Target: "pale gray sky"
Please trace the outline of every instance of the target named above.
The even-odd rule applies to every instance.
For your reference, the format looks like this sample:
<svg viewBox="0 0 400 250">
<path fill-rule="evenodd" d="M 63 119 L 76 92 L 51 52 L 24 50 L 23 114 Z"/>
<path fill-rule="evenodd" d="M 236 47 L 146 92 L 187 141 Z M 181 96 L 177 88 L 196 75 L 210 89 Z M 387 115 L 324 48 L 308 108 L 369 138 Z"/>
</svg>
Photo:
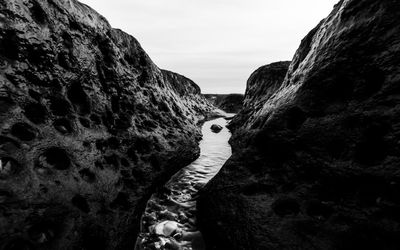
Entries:
<svg viewBox="0 0 400 250">
<path fill-rule="evenodd" d="M 263 65 L 282 60 L 291 60 L 303 37 L 325 17 L 329 14 L 337 0 L 184 0 L 81 0 L 105 16 L 113 27 L 121 29 L 137 38 L 143 47 L 155 63 L 161 68 L 170 70 L 182 74 L 195 81 L 201 88 L 203 93 L 244 93 L 247 79 L 254 70 Z"/>
</svg>

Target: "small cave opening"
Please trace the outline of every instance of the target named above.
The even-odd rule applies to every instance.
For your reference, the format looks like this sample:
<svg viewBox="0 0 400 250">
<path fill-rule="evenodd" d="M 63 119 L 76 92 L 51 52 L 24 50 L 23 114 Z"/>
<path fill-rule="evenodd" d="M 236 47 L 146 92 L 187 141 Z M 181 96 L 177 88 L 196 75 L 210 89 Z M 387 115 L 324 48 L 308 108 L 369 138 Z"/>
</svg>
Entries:
<svg viewBox="0 0 400 250">
<path fill-rule="evenodd" d="M 50 101 L 50 109 L 54 115 L 59 116 L 65 116 L 71 113 L 72 110 L 71 107 L 70 103 L 66 100 L 62 98 L 52 98 Z"/>
<path fill-rule="evenodd" d="M 91 128 L 91 121 L 88 119 L 84 117 L 80 117 L 79 120 L 80 124 L 84 127 L 87 128 Z"/>
<path fill-rule="evenodd" d="M 25 106 L 24 111 L 25 116 L 32 122 L 36 124 L 41 124 L 45 122 L 47 118 L 48 112 L 46 108 L 46 107 L 39 103 L 30 103 Z"/>
<path fill-rule="evenodd" d="M 68 90 L 68 98 L 75 107 L 77 112 L 84 115 L 90 113 L 91 111 L 91 104 L 90 99 L 84 90 L 81 84 L 79 83 L 73 83 Z"/>
<path fill-rule="evenodd" d="M 48 164 L 50 168 L 53 168 L 59 170 L 66 170 L 70 168 L 71 166 L 71 160 L 66 150 L 58 147 L 51 147 L 44 152 L 40 158 L 44 159 L 46 164 Z"/>
<path fill-rule="evenodd" d="M 28 124 L 26 123 L 15 123 L 11 128 L 11 134 L 17 138 L 23 141 L 30 141 L 36 138 L 36 132 L 34 128 Z"/>
<path fill-rule="evenodd" d="M 7 58 L 11 60 L 17 60 L 19 56 L 20 50 L 19 43 L 19 39 L 17 34 L 15 30 L 5 30 L 0 33 L 1 37 L 0 38 L 0 54 L 4 55 Z"/>
<path fill-rule="evenodd" d="M 40 24 L 44 24 L 47 22 L 47 18 L 48 18 L 46 13 L 39 3 L 35 1 L 32 1 L 32 6 L 30 9 L 32 16 L 35 22 L 36 22 Z"/>
</svg>

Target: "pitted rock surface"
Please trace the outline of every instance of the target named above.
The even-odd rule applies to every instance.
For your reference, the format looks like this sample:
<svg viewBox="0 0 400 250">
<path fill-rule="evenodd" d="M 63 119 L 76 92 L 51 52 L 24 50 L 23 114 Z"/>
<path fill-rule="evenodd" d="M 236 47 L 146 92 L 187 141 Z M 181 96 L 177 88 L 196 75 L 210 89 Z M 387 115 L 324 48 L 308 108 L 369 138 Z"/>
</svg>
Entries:
<svg viewBox="0 0 400 250">
<path fill-rule="evenodd" d="M 262 80 L 258 79 L 260 72 L 252 76 L 248 85 L 244 108 L 230 126 L 234 131 L 232 142 L 234 153 L 216 177 L 211 181 L 202 194 L 198 204 L 200 225 L 209 249 L 397 249 L 400 244 L 400 174 L 399 170 L 400 156 L 399 142 L 400 138 L 400 101 L 399 96 L 400 66 L 400 5 L 399 1 L 342 0 L 335 7 L 331 14 L 312 30 L 302 42 L 289 67 L 286 75 L 273 73 L 275 66 L 267 66 L 268 71 Z"/>
<path fill-rule="evenodd" d="M 0 2 L 0 229 L 0 248 L 5 250 L 12 249 L 133 249 L 141 215 L 147 200 L 157 186 L 163 184 L 175 172 L 195 159 L 199 153 L 198 144 L 201 135 L 197 123 L 206 116 L 212 107 L 201 95 L 199 87 L 189 79 L 169 71 L 160 70 L 150 59 L 135 38 L 117 29 L 113 29 L 103 17 L 87 6 L 74 0 L 6 0 Z"/>
</svg>

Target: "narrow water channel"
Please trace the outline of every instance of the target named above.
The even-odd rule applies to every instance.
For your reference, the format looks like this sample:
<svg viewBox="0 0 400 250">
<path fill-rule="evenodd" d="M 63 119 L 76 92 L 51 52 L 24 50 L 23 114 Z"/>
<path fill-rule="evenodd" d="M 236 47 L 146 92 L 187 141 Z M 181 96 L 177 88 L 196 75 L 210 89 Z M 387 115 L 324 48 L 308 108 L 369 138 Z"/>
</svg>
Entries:
<svg viewBox="0 0 400 250">
<path fill-rule="evenodd" d="M 231 156 L 231 148 L 228 142 L 231 134 L 226 127 L 228 121 L 224 118 L 219 118 L 204 123 L 202 127 L 203 140 L 200 143 L 200 154 L 199 158 L 181 170 L 172 177 L 162 190 L 157 193 L 153 194 L 148 203 L 142 218 L 141 233 L 137 240 L 135 250 L 160 249 L 169 249 L 196 250 L 205 249 L 203 239 L 201 234 L 196 227 L 196 202 L 198 191 L 208 183 L 219 171 L 228 158 Z M 212 132 L 210 128 L 214 123 L 224 127 L 219 133 Z"/>
</svg>

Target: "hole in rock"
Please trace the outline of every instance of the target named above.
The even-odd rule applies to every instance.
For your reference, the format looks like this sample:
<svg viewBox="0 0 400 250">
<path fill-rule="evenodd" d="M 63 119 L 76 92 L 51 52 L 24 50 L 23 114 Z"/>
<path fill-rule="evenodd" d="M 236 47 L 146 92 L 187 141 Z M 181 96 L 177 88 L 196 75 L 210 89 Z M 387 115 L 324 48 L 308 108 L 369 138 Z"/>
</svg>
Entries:
<svg viewBox="0 0 400 250">
<path fill-rule="evenodd" d="M 52 98 L 50 101 L 50 108 L 53 114 L 59 116 L 63 116 L 67 115 L 71 113 L 71 106 L 67 100 L 60 98 Z"/>
<path fill-rule="evenodd" d="M 27 118 L 32 122 L 36 124 L 40 124 L 45 122 L 47 118 L 48 111 L 47 111 L 46 107 L 39 103 L 31 103 L 26 106 L 25 105 L 24 113 Z"/>
<path fill-rule="evenodd" d="M 74 196 L 71 201 L 73 205 L 83 212 L 88 213 L 90 212 L 90 208 L 86 198 L 78 194 Z"/>
<path fill-rule="evenodd" d="M 17 60 L 19 56 L 19 51 L 20 53 L 19 46 L 18 37 L 16 31 L 14 30 L 6 30 L 0 33 L 1 36 L 0 41 L 0 53 L 10 60 Z"/>
<path fill-rule="evenodd" d="M 82 31 L 82 27 L 81 26 L 76 20 L 70 19 L 69 20 L 69 25 L 72 30 Z"/>
<path fill-rule="evenodd" d="M 19 139 L 23 141 L 30 141 L 34 139 L 35 139 L 36 135 L 35 129 L 33 127 L 26 123 L 17 123 L 13 125 L 11 129 L 11 134 Z"/>
<path fill-rule="evenodd" d="M 65 170 L 71 167 L 71 162 L 70 158 L 65 150 L 61 148 L 55 147 L 53 147 L 48 149 L 44 152 L 42 156 L 44 157 L 47 164 L 51 167 L 55 169 L 61 170 Z"/>
<path fill-rule="evenodd" d="M 272 208 L 275 213 L 280 216 L 295 215 L 297 215 L 300 211 L 300 206 L 296 199 L 288 197 L 280 197 L 282 198 L 278 198 L 272 205 Z"/>
<path fill-rule="evenodd" d="M 82 117 L 80 117 L 79 120 L 82 126 L 86 128 L 91 128 L 91 123 L 89 119 Z"/>
<path fill-rule="evenodd" d="M 21 169 L 21 167 L 19 163 L 14 159 L 10 157 L 0 157 L 0 179 L 5 179 L 13 175 L 16 175 Z"/>
<path fill-rule="evenodd" d="M 96 176 L 93 172 L 86 168 L 87 169 L 83 169 L 79 171 L 79 173 L 82 179 L 86 181 L 87 182 L 92 183 L 96 180 Z"/>
<path fill-rule="evenodd" d="M 74 105 L 77 111 L 81 114 L 89 114 L 91 110 L 91 103 L 89 98 L 80 83 L 75 83 L 70 86 L 70 87 L 67 94 L 68 94 L 68 98 Z"/>
<path fill-rule="evenodd" d="M 40 101 L 41 97 L 41 94 L 38 92 L 32 89 L 29 89 L 28 93 L 30 97 L 31 97 L 37 101 Z"/>
<path fill-rule="evenodd" d="M 0 114 L 1 114 L 8 112 L 14 105 L 15 107 L 15 102 L 10 98 L 6 97 L 0 97 Z"/>
<path fill-rule="evenodd" d="M 56 130 L 63 134 L 68 134 L 73 132 L 74 130 L 72 122 L 68 119 L 64 118 L 59 119 L 55 120 L 53 124 Z"/>
<path fill-rule="evenodd" d="M 73 48 L 73 41 L 72 37 L 67 33 L 69 32 L 63 32 L 62 37 L 64 46 L 69 50 L 72 50 Z"/>
<path fill-rule="evenodd" d="M 34 1 L 32 2 L 32 6 L 30 9 L 32 16 L 35 21 L 40 24 L 43 24 L 47 22 L 47 15 L 45 11 L 43 9 L 39 3 L 39 2 Z"/>
<path fill-rule="evenodd" d="M 42 68 L 49 67 L 53 61 L 53 57 L 52 53 L 49 49 L 45 44 L 37 44 L 33 45 L 33 44 L 28 47 L 27 48 L 27 57 L 30 62 L 38 67 Z M 40 86 L 50 86 L 51 81 L 45 80 L 41 80 L 37 81 L 32 81 L 32 85 L 33 84 Z M 36 72 L 36 76 L 39 80 L 38 74 Z"/>
</svg>

